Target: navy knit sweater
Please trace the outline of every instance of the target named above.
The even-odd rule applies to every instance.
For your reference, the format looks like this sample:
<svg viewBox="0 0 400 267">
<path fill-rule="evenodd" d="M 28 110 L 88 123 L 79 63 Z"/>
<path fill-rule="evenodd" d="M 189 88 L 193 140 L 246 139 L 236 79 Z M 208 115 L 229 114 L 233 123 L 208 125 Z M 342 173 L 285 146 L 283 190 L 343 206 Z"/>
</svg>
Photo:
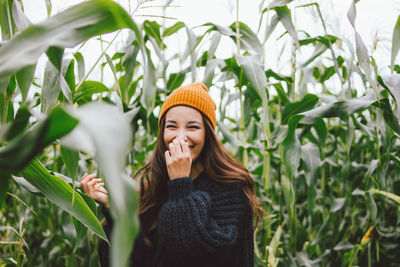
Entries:
<svg viewBox="0 0 400 267">
<path fill-rule="evenodd" d="M 160 211 L 155 247 L 151 248 L 145 245 L 142 232 L 137 236 L 131 258 L 131 266 L 140 267 L 178 267 L 182 266 L 205 267 L 219 266 L 240 267 L 254 266 L 253 228 L 252 223 L 252 211 L 247 198 L 242 189 L 237 187 L 212 181 L 203 173 L 193 180 L 189 177 L 175 179 L 168 182 L 169 200 L 164 203 Z M 108 248 L 106 242 L 101 242 L 99 246 L 99 256 L 103 267 L 108 265 Z M 109 236 L 112 227 L 112 223 L 110 215 L 105 211 L 107 223 L 104 227 L 105 231 Z"/>
</svg>

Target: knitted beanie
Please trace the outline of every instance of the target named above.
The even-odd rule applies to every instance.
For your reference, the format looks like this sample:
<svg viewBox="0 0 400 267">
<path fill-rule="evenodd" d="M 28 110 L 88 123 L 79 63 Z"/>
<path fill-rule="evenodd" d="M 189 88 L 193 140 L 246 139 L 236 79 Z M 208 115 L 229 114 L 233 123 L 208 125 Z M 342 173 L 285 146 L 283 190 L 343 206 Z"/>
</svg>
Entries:
<svg viewBox="0 0 400 267">
<path fill-rule="evenodd" d="M 174 90 L 167 98 L 163 104 L 161 110 L 159 118 L 161 119 L 169 109 L 175 106 L 182 105 L 192 107 L 196 109 L 206 116 L 210 121 L 214 129 L 216 125 L 216 105 L 211 97 L 208 92 L 208 88 L 204 84 L 200 82 L 190 84 L 186 85 Z"/>
</svg>

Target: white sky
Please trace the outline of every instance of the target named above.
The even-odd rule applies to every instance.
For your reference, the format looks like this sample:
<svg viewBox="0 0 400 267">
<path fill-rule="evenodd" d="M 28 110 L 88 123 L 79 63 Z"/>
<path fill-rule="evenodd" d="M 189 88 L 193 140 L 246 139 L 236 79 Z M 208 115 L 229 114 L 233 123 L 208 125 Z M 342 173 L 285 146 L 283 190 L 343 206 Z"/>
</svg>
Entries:
<svg viewBox="0 0 400 267">
<path fill-rule="evenodd" d="M 393 28 L 400 13 L 400 0 L 361 0 L 356 6 L 357 10 L 356 27 L 371 54 L 377 39 L 379 41 L 373 54 L 382 72 L 387 72 L 390 61 L 390 53 Z M 171 5 L 177 7 L 169 7 L 165 15 L 184 22 L 190 27 L 197 26 L 207 22 L 228 26 L 236 20 L 236 0 L 174 0 Z M 347 18 L 347 13 L 351 0 L 317 0 L 321 8 L 328 27 L 328 33 L 354 42 L 354 32 Z M 312 14 L 311 9 L 299 8 L 295 9 L 294 7 L 303 4 L 317 2 L 309 0 L 295 0 L 290 5 L 297 29 L 304 30 L 313 35 L 323 34 L 320 21 Z M 244 22 L 256 32 L 259 21 L 259 7 L 261 0 L 239 0 L 239 19 Z M 46 18 L 45 0 L 22 0 L 26 14 L 32 22 L 36 23 Z M 271 37 L 267 43 L 267 56 L 271 67 L 282 61 L 279 57 L 278 45 L 276 39 L 284 30 L 276 28 L 276 35 Z M 87 70 L 99 56 L 100 46 L 93 40 L 86 45 L 84 50 Z M 137 15 L 163 15 L 161 8 L 157 7 L 166 2 L 165 0 L 149 1 L 141 6 L 150 6 L 152 7 L 138 10 Z M 51 0 L 53 7 L 52 15 L 75 4 L 82 2 L 82 0 Z M 136 0 L 117 0 L 126 10 L 135 8 L 137 4 Z M 223 45 L 217 52 L 221 54 L 232 51 L 235 45 L 231 42 Z M 152 17 L 135 16 L 135 20 L 139 22 L 145 19 L 153 20 Z M 166 20 L 170 24 L 175 23 L 175 20 Z M 264 21 L 263 29 L 267 26 Z M 290 53 L 286 58 L 290 59 Z M 95 80 L 99 77 L 91 77 Z M 273 2 L 267 0 L 266 3 Z M 400 60 L 396 60 L 397 65 Z"/>
</svg>

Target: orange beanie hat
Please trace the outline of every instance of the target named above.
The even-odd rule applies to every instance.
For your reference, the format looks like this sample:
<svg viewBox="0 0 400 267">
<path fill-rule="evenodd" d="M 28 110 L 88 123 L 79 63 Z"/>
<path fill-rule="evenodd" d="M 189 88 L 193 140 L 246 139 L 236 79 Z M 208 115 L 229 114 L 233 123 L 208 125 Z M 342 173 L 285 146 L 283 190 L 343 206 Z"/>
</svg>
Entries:
<svg viewBox="0 0 400 267">
<path fill-rule="evenodd" d="M 208 88 L 201 82 L 186 85 L 174 90 L 167 98 L 163 104 L 161 110 L 159 118 L 161 119 L 169 109 L 175 106 L 182 105 L 188 106 L 196 109 L 206 116 L 210 120 L 215 130 L 216 122 L 216 105 L 211 97 L 208 92 Z"/>
</svg>

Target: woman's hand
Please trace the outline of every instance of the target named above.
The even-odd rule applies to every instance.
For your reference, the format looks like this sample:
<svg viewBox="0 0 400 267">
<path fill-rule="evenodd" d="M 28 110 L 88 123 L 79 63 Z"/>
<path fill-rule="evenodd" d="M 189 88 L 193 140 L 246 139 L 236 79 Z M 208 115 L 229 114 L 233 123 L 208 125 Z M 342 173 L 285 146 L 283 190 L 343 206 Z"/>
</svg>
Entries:
<svg viewBox="0 0 400 267">
<path fill-rule="evenodd" d="M 188 177 L 190 174 L 192 161 L 189 146 L 187 142 L 181 139 L 174 139 L 169 145 L 169 149 L 165 153 L 166 164 L 168 172 L 169 177 L 171 180 L 177 178 Z"/>
<path fill-rule="evenodd" d="M 108 207 L 108 192 L 104 189 L 104 184 L 101 179 L 97 178 L 95 174 L 91 174 L 89 175 L 86 173 L 82 176 L 80 184 L 84 192 L 84 193 L 92 198 L 97 202 L 102 205 L 106 207 Z"/>
</svg>

